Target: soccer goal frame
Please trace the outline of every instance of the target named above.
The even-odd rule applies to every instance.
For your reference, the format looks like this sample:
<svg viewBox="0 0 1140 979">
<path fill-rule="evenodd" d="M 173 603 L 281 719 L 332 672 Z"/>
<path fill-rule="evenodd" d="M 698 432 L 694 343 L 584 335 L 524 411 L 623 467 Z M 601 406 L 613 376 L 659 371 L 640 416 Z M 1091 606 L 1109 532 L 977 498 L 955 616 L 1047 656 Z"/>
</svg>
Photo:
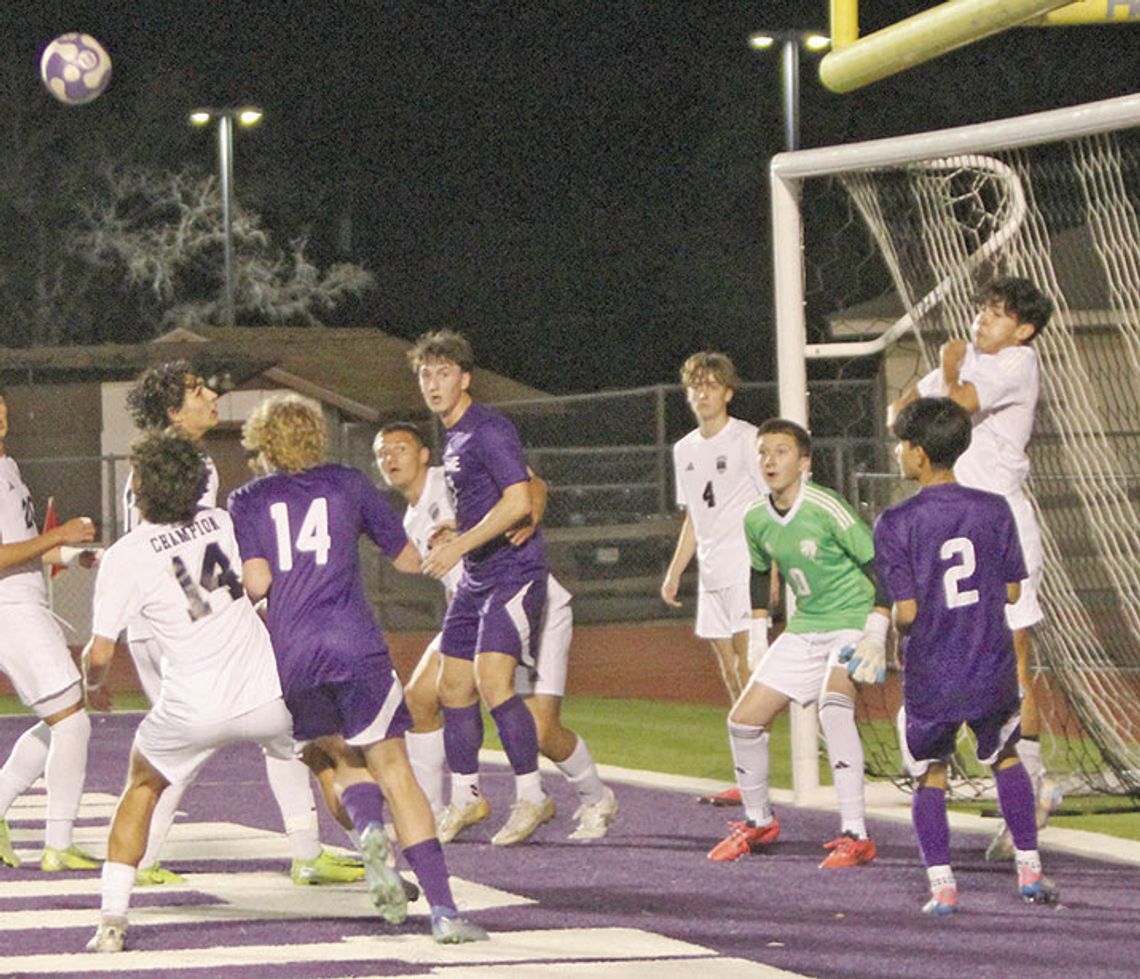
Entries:
<svg viewBox="0 0 1140 979">
<path fill-rule="evenodd" d="M 874 338 L 850 341 L 809 342 L 805 290 L 807 271 L 801 203 L 805 181 L 817 178 L 975 158 L 981 166 L 1003 166 L 993 155 L 1046 144 L 1078 140 L 1140 127 L 1140 93 L 1083 105 L 934 132 L 778 154 L 770 163 L 770 177 L 778 381 L 781 415 L 808 426 L 809 420 L 807 389 L 808 361 L 856 358 L 882 354 L 906 334 L 918 335 L 917 320 L 926 306 L 939 303 L 941 282 L 918 297 L 903 297 L 906 312 Z M 818 788 L 818 734 L 813 713 L 793 712 L 793 776 L 796 801 L 809 801 Z M 1019 234 L 1018 205 L 1014 194 L 1003 224 L 988 237 L 983 250 L 962 257 L 962 263 L 995 263 L 1010 238 Z M 1132 297 L 1124 299 L 1125 316 L 1131 323 L 1129 337 L 1121 356 L 1136 362 L 1135 339 L 1140 313 Z M 1113 766 L 1130 768 L 1131 734 L 1127 752 L 1108 734 L 1107 745 L 1097 744 L 1106 758 L 1118 752 L 1124 760 Z M 1124 278 L 1140 276 L 1133 242 L 1129 242 Z M 955 286 L 959 291 L 970 270 L 961 270 Z M 1124 617 L 1135 625 L 1134 610 L 1127 609 Z M 1135 795 L 1136 784 L 1124 787 Z M 1061 302 L 1058 316 L 1067 312 Z M 1125 578 L 1136 575 L 1134 566 Z M 1130 228 L 1135 229 L 1135 210 Z"/>
</svg>

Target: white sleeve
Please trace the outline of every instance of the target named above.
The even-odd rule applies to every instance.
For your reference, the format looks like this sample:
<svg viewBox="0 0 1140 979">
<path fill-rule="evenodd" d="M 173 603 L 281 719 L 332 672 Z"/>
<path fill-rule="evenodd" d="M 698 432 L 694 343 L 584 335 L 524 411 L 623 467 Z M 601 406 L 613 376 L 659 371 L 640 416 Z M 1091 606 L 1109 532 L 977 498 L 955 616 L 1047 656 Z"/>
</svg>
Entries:
<svg viewBox="0 0 1140 979">
<path fill-rule="evenodd" d="M 921 397 L 945 397 L 947 393 L 942 377 L 941 368 L 936 368 L 917 381 L 916 390 Z"/>
<path fill-rule="evenodd" d="M 138 610 L 139 602 L 131 577 L 124 566 L 124 551 L 114 545 L 106 551 L 98 569 L 93 602 L 92 630 L 93 634 L 112 639 L 116 638 Z"/>
<path fill-rule="evenodd" d="M 974 384 L 980 411 L 987 411 L 1000 407 L 1025 401 L 1029 392 L 1036 391 L 1036 356 L 1033 351 L 1022 347 L 1008 349 L 997 355 L 966 357 L 960 373 L 961 382 Z"/>
</svg>

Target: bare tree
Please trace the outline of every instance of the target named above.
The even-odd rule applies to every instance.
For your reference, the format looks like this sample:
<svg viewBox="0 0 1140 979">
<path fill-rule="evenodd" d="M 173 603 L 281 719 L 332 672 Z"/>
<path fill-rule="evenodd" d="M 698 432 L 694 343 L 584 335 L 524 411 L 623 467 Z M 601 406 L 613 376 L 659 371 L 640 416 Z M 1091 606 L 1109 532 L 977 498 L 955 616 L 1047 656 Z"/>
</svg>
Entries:
<svg viewBox="0 0 1140 979">
<path fill-rule="evenodd" d="M 73 236 L 73 251 L 89 262 L 121 273 L 129 288 L 139 292 L 157 327 L 220 321 L 224 236 L 221 193 L 216 179 L 189 172 L 161 173 L 136 167 L 106 167 L 102 173 L 105 193 L 82 208 L 81 229 Z M 235 306 L 238 322 L 320 325 L 321 317 L 349 298 L 360 297 L 373 287 L 373 275 L 357 264 L 340 262 L 321 272 L 306 256 L 304 238 L 291 242 L 287 250 L 275 246 L 257 216 L 234 202 L 230 217 L 234 251 Z"/>
</svg>

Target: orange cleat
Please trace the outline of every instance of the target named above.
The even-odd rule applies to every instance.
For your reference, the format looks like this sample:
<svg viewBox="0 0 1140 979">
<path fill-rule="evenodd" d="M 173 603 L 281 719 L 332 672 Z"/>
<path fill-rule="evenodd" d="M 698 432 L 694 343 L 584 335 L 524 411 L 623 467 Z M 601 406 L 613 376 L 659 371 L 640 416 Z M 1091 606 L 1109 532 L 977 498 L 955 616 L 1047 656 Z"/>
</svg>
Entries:
<svg viewBox="0 0 1140 979">
<path fill-rule="evenodd" d="M 764 846 L 776 842 L 780 828 L 777 820 L 774 816 L 770 824 L 758 827 L 746 821 L 729 821 L 730 834 L 709 852 L 708 859 L 718 862 L 732 862 Z"/>
<path fill-rule="evenodd" d="M 847 833 L 823 845 L 830 852 L 820 865 L 820 869 L 830 869 L 859 866 L 866 864 L 875 859 L 877 852 L 874 842 L 869 839 L 858 839 Z"/>
<path fill-rule="evenodd" d="M 720 792 L 698 796 L 698 801 L 703 804 L 707 804 L 720 807 L 726 807 L 742 805 L 741 793 L 738 786 L 734 785 Z"/>
</svg>

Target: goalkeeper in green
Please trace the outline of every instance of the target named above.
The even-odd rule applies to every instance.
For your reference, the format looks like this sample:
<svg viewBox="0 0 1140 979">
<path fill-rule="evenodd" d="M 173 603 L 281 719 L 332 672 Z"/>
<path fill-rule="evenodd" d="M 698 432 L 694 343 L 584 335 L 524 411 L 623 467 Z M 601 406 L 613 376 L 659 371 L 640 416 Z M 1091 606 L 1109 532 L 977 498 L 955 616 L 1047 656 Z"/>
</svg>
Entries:
<svg viewBox="0 0 1140 979">
<path fill-rule="evenodd" d="M 838 798 L 841 821 L 839 837 L 823 845 L 830 852 L 820 865 L 824 869 L 868 864 L 876 855 L 875 843 L 867 836 L 864 815 L 864 756 L 855 721 L 855 681 L 874 684 L 885 679 L 889 603 L 879 590 L 873 568 L 873 543 L 870 529 L 838 494 L 810 481 L 811 437 L 801 426 L 785 419 L 771 419 L 759 427 L 758 449 L 761 469 L 769 491 L 745 513 L 744 526 L 752 567 L 753 620 L 748 657 L 754 672 L 728 717 L 729 738 L 746 818 L 729 824 L 730 832 L 708 855 L 712 861 L 733 861 L 776 841 L 780 828 L 769 802 L 768 781 L 769 765 L 768 732 L 775 717 L 792 701 L 805 705 L 817 702 Z M 767 648 L 769 581 L 773 564 L 793 591 L 796 609 L 781 636 Z"/>
</svg>

